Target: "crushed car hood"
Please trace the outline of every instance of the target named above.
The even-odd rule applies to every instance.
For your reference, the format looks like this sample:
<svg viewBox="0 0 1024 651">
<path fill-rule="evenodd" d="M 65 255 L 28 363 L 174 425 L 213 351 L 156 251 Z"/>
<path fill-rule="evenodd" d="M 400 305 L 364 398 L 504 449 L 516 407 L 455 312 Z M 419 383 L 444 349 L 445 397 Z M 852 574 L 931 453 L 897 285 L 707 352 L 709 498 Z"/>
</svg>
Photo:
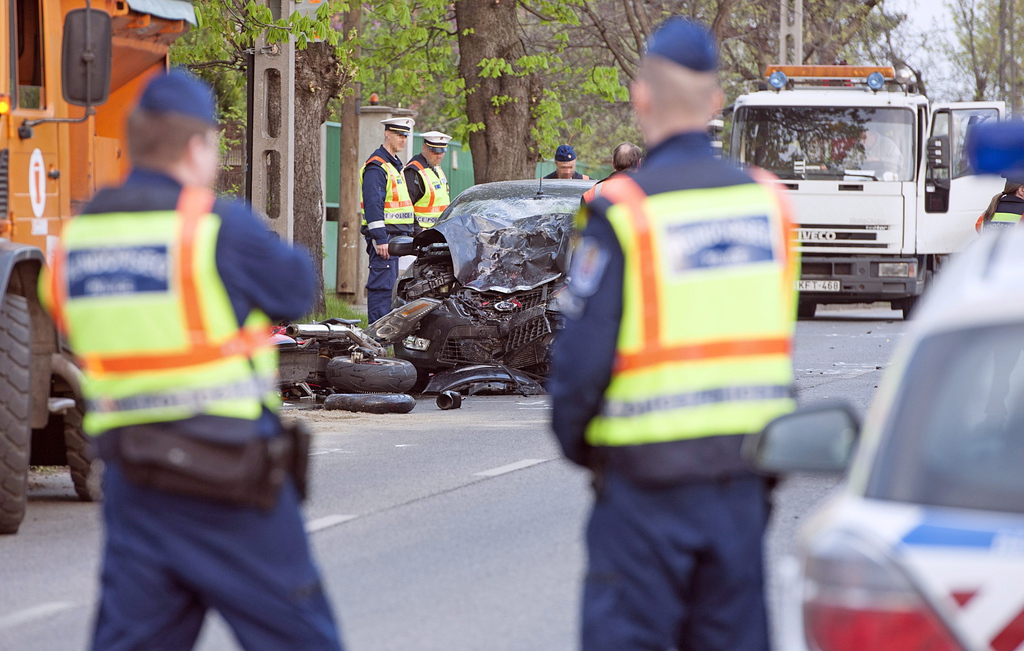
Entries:
<svg viewBox="0 0 1024 651">
<path fill-rule="evenodd" d="M 579 206 L 579 197 L 552 194 L 533 198 L 484 199 L 461 202 L 434 230 L 442 234 L 448 243 L 455 276 L 463 286 L 480 291 L 495 291 L 505 293 L 530 290 L 565 274 L 574 217 Z"/>
</svg>

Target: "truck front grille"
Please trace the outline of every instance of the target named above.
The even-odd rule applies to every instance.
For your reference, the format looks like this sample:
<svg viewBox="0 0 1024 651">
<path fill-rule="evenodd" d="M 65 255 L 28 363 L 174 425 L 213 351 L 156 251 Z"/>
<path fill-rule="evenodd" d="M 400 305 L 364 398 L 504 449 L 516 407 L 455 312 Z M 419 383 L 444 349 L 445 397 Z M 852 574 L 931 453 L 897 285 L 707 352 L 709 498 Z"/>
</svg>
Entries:
<svg viewBox="0 0 1024 651">
<path fill-rule="evenodd" d="M 884 242 L 878 242 L 879 233 L 887 231 L 889 227 L 885 225 L 847 225 L 825 224 L 799 224 L 797 228 L 798 244 L 799 248 L 821 248 L 840 249 L 849 248 L 883 250 L 889 248 L 891 244 Z"/>
</svg>

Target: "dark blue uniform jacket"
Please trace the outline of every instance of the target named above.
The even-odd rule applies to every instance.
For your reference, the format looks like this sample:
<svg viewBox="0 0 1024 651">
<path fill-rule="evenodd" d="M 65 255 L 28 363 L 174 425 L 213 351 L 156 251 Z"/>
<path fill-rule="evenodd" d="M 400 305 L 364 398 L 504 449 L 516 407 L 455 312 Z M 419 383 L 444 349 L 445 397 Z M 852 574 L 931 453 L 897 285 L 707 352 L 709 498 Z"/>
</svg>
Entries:
<svg viewBox="0 0 1024 651">
<path fill-rule="evenodd" d="M 261 309 L 274 321 L 298 319 L 310 308 L 315 294 L 315 278 L 310 257 L 305 251 L 288 245 L 271 232 L 246 204 L 234 200 L 217 199 L 213 211 L 222 219 L 216 247 L 216 265 L 240 325 L 253 309 Z M 139 219 L 145 219 L 144 212 L 174 210 L 182 187 L 177 181 L 161 173 L 143 169 L 134 169 L 123 186 L 101 190 L 83 210 L 83 215 L 119 212 L 139 212 Z M 233 427 L 233 419 L 211 416 L 200 416 L 173 423 L 176 429 L 184 433 L 210 439 L 233 440 L 245 434 L 252 435 L 251 428 L 240 429 Z M 273 436 L 280 432 L 280 424 L 276 415 L 266 409 L 257 424 L 255 434 L 259 436 Z"/>
<path fill-rule="evenodd" d="M 362 197 L 366 224 L 384 220 L 384 203 L 389 184 L 387 172 L 378 164 L 370 164 L 364 169 L 362 183 Z M 368 229 L 363 227 L 362 233 L 371 237 L 375 244 L 387 244 L 390 235 L 405 231 L 393 224 L 383 228 Z M 399 157 L 393 155 L 382 145 L 372 153 L 370 157 L 378 156 L 391 163 L 399 173 L 404 167 Z M 412 232 L 411 224 L 407 231 Z"/>
<path fill-rule="evenodd" d="M 553 346 L 553 371 L 548 386 L 553 405 L 553 428 L 566 456 L 576 463 L 596 469 L 611 468 L 637 481 L 653 484 L 667 484 L 745 474 L 749 471 L 738 455 L 742 436 L 725 436 L 702 439 L 695 445 L 688 441 L 629 446 L 594 448 L 584 441 L 585 430 L 590 420 L 600 412 L 604 393 L 610 381 L 623 309 L 622 296 L 624 257 L 616 235 L 604 214 L 611 204 L 603 194 L 589 204 L 589 216 L 580 247 L 599 247 L 600 254 L 593 256 L 575 255 L 570 273 L 572 277 L 564 310 L 565 323 Z M 691 132 L 674 136 L 650 150 L 640 171 L 629 174 L 648 195 L 678 190 L 720 187 L 753 182 L 749 176 L 712 154 L 709 137 L 703 133 Z M 584 273 L 577 265 L 585 257 L 601 261 Z"/>
</svg>

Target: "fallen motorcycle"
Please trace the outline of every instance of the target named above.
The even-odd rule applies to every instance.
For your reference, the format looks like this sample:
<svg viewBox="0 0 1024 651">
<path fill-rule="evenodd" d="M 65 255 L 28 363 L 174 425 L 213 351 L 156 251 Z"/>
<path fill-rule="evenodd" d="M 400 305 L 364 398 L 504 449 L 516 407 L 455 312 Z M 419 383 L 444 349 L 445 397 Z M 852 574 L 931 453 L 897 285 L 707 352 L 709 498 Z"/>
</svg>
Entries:
<svg viewBox="0 0 1024 651">
<path fill-rule="evenodd" d="M 293 323 L 277 328 L 271 339 L 279 354 L 279 387 L 284 398 L 323 397 L 337 393 L 404 393 L 413 388 L 417 380 L 417 371 L 411 362 L 387 356 L 387 346 L 405 337 L 414 330 L 421 319 L 439 306 L 441 301 L 425 298 L 413 301 L 393 310 L 364 329 L 359 327 L 358 321 L 334 318 L 315 323 Z"/>
</svg>

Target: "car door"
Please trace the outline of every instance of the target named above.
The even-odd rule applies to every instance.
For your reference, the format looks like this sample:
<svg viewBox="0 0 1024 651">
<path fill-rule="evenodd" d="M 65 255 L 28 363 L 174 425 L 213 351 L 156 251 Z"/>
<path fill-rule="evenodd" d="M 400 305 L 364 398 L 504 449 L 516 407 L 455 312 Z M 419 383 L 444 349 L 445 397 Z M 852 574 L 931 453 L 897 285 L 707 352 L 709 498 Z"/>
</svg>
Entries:
<svg viewBox="0 0 1024 651">
<path fill-rule="evenodd" d="M 1006 105 L 1002 102 L 960 102 L 935 104 L 932 109 L 929 138 L 926 144 L 925 166 L 922 195 L 918 202 L 917 254 L 958 252 L 976 237 L 975 223 L 992 197 L 1002 189 L 1005 179 L 987 175 L 975 175 L 968 163 L 964 145 L 972 128 L 978 124 L 1004 119 Z"/>
</svg>

